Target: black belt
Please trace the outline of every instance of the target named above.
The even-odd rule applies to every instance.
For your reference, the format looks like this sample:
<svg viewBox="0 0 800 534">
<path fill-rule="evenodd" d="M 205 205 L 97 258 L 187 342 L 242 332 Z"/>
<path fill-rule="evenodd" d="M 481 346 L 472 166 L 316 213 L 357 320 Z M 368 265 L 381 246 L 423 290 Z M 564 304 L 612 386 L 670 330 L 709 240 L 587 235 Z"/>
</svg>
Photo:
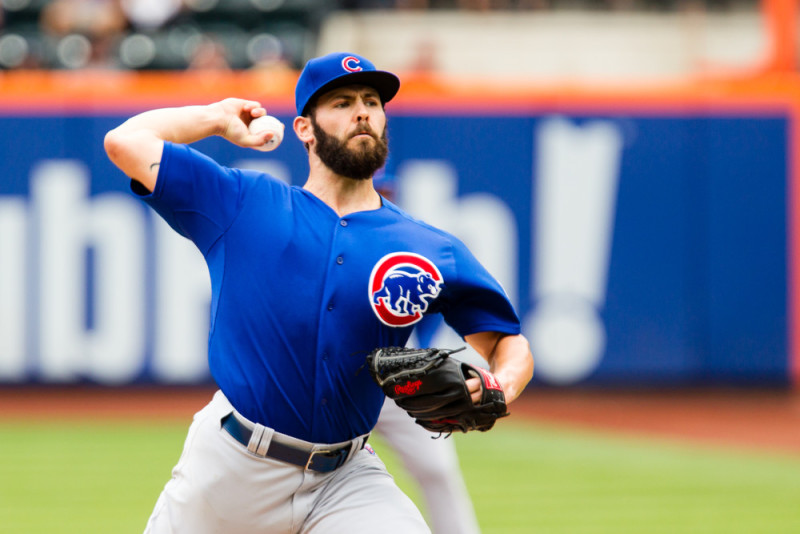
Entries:
<svg viewBox="0 0 800 534">
<path fill-rule="evenodd" d="M 276 433 L 270 442 L 266 452 L 266 456 L 307 469 L 323 473 L 331 472 L 344 464 L 348 458 L 352 445 L 348 444 L 334 449 L 321 449 L 308 451 L 279 441 Z M 235 440 L 248 447 L 253 431 L 240 421 L 231 413 L 222 419 L 222 426 Z"/>
</svg>

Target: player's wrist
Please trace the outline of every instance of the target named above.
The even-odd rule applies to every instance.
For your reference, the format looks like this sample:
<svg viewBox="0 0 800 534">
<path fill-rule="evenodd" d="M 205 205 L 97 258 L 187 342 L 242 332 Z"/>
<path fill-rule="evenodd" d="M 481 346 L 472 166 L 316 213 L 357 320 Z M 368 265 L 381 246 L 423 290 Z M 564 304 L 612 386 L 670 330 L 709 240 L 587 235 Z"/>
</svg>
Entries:
<svg viewBox="0 0 800 534">
<path fill-rule="evenodd" d="M 497 381 L 500 385 L 503 391 L 504 397 L 505 395 L 506 405 L 510 403 L 518 397 L 521 392 L 521 390 L 515 379 L 503 372 L 492 373 Z"/>
<path fill-rule="evenodd" d="M 216 135 L 224 137 L 233 118 L 227 110 L 222 102 L 216 102 L 202 107 L 199 111 L 198 123 L 203 125 L 203 129 L 207 131 L 209 136 Z"/>
</svg>

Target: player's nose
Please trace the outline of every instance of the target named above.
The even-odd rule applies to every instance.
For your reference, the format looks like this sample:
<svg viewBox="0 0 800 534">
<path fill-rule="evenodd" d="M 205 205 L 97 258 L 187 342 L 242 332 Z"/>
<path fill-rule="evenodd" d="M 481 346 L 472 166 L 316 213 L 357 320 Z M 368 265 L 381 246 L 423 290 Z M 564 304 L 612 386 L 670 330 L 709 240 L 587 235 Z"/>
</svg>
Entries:
<svg viewBox="0 0 800 534">
<path fill-rule="evenodd" d="M 370 110 L 366 103 L 363 99 L 359 98 L 355 104 L 355 116 L 357 121 L 365 121 L 369 118 Z"/>
</svg>

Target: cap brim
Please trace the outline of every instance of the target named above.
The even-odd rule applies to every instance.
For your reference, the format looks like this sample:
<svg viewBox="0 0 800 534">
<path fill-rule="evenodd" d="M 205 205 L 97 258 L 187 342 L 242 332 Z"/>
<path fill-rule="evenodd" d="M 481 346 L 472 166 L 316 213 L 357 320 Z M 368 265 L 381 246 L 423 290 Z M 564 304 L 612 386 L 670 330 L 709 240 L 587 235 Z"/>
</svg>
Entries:
<svg viewBox="0 0 800 534">
<path fill-rule="evenodd" d="M 361 71 L 346 74 L 328 82 L 313 93 L 306 103 L 302 112 L 304 114 L 309 104 L 313 102 L 319 95 L 340 87 L 351 85 L 363 85 L 375 88 L 378 92 L 382 102 L 384 104 L 391 100 L 398 92 L 400 85 L 400 81 L 398 77 L 391 73 L 386 71 Z"/>
</svg>

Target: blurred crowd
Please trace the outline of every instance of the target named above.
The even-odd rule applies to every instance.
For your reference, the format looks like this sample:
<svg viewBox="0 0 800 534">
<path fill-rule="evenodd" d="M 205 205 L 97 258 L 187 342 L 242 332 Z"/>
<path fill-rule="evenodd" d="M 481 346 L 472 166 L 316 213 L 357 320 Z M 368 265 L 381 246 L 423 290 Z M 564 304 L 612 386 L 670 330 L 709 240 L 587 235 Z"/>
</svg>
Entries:
<svg viewBox="0 0 800 534">
<path fill-rule="evenodd" d="M 495 10 L 531 10 L 556 8 L 597 9 L 674 9 L 689 2 L 707 7 L 727 7 L 733 2 L 755 3 L 759 0 L 340 0 L 336 1 L 322 0 L 0 0 L 0 70 L 21 69 L 79 69 L 86 68 L 148 70 L 171 69 L 298 69 L 312 56 L 321 24 L 330 13 L 336 10 L 411 9 L 442 9 L 484 11 Z"/>
<path fill-rule="evenodd" d="M 256 68 L 295 68 L 307 54 L 322 19 L 330 11 L 326 0 L 0 0 L 0 69 L 36 68 L 57 69 L 104 68 L 109 69 L 180 69 L 203 68 L 235 69 Z"/>
</svg>

